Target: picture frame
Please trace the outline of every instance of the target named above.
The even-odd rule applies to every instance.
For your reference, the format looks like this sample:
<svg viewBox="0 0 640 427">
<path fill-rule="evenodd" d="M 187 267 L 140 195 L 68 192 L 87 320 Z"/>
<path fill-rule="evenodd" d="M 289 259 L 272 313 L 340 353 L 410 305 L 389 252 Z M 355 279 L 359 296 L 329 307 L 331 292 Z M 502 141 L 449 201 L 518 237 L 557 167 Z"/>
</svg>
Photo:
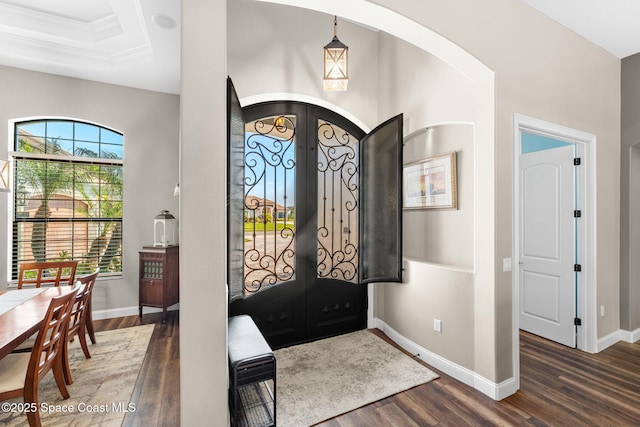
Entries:
<svg viewBox="0 0 640 427">
<path fill-rule="evenodd" d="M 403 170 L 403 209 L 457 209 L 457 183 L 456 160 L 456 151 L 428 158 L 404 165 Z"/>
</svg>

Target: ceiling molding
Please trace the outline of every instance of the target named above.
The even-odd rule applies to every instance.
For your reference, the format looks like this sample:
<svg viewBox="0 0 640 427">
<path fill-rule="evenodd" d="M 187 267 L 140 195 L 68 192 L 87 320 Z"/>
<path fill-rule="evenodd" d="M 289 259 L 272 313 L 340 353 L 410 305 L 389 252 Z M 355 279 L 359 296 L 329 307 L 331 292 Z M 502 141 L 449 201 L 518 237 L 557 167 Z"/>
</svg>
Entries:
<svg viewBox="0 0 640 427">
<path fill-rule="evenodd" d="M 0 0 L 0 65 L 150 90 L 178 94 L 180 89 L 180 0 L 70 0 Z M 177 23 L 175 27 L 163 28 L 153 22 L 151 17 L 160 14 Z"/>
<path fill-rule="evenodd" d="M 120 34 L 123 32 L 116 14 L 104 16 L 97 20 L 90 22 L 63 16 L 55 15 L 38 10 L 31 9 L 27 6 L 21 7 L 5 3 L 0 3 L 0 24 L 4 27 L 4 32 L 8 31 L 36 39 L 40 39 L 53 37 L 66 39 L 78 42 L 90 43 Z"/>
</svg>

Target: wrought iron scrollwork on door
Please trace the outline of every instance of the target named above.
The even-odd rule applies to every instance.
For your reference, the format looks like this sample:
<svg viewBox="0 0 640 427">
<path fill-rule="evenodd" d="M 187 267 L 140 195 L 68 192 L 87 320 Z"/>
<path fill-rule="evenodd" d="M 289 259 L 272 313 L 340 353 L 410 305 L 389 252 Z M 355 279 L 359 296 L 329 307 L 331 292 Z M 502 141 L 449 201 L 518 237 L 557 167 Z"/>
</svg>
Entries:
<svg viewBox="0 0 640 427">
<path fill-rule="evenodd" d="M 352 135 L 335 125 L 319 119 L 317 137 L 318 157 L 317 161 L 318 177 L 318 185 L 317 276 L 342 280 L 358 283 L 358 166 L 358 140 Z"/>
<path fill-rule="evenodd" d="M 245 268 L 244 282 L 245 292 L 254 293 L 267 286 L 293 279 L 295 275 L 295 250 L 294 246 L 295 228 L 294 217 L 295 203 L 288 204 L 289 187 L 296 185 L 294 176 L 296 164 L 294 153 L 295 127 L 295 116 L 280 115 L 261 119 L 247 124 L 245 152 L 245 244 L 244 262 Z"/>
</svg>

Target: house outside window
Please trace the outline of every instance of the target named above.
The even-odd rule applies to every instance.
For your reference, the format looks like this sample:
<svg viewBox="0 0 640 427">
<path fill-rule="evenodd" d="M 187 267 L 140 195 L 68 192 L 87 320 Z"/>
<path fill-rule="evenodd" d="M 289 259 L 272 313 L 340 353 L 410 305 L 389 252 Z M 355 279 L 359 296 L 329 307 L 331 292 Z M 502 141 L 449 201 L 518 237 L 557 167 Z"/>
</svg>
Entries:
<svg viewBox="0 0 640 427">
<path fill-rule="evenodd" d="M 17 280 L 20 263 L 38 261 L 78 260 L 77 274 L 89 273 L 99 266 L 101 275 L 122 275 L 122 199 L 123 177 L 123 136 L 120 132 L 88 122 L 58 118 L 52 119 L 39 119 L 14 122 L 14 150 L 11 154 L 14 162 L 12 220 L 12 280 Z"/>
</svg>

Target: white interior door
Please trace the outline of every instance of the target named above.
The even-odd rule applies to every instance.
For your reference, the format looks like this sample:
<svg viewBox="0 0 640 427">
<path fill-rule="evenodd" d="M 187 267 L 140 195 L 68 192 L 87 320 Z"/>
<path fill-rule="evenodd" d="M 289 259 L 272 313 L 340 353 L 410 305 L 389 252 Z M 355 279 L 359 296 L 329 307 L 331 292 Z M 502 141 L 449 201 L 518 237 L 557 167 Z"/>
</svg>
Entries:
<svg viewBox="0 0 640 427">
<path fill-rule="evenodd" d="M 519 272 L 520 294 L 520 328 L 527 331 L 568 346 L 575 347 L 576 339 L 574 320 L 576 316 L 575 257 L 574 194 L 574 145 L 544 150 L 520 155 L 520 259 Z"/>
</svg>

